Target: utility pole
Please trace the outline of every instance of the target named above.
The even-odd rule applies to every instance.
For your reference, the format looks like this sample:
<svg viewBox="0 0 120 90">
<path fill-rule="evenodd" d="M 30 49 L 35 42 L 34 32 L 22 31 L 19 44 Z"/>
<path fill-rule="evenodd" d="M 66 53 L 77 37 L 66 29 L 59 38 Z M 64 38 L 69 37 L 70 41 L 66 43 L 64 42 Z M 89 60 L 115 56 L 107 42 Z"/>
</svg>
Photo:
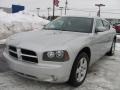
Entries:
<svg viewBox="0 0 120 90">
<path fill-rule="evenodd" d="M 49 13 L 51 8 L 50 7 L 46 9 L 48 9 L 48 17 L 51 15 Z"/>
<path fill-rule="evenodd" d="M 101 7 L 106 6 L 103 4 L 95 4 L 95 7 L 96 5 L 99 9 L 97 15 L 98 16 L 100 17 L 101 15 Z"/>
<path fill-rule="evenodd" d="M 61 17 L 62 15 L 63 7 L 58 7 L 61 9 L 59 9 L 61 12 Z"/>
<path fill-rule="evenodd" d="M 35 8 L 37 9 L 37 13 L 38 17 L 40 17 L 39 12 L 40 12 L 40 8 Z"/>
<path fill-rule="evenodd" d="M 53 0 L 53 18 L 51 19 L 54 19 L 55 15 L 55 0 Z"/>
<path fill-rule="evenodd" d="M 67 10 L 68 1 L 66 0 L 65 5 L 65 14 L 66 16 Z"/>
</svg>

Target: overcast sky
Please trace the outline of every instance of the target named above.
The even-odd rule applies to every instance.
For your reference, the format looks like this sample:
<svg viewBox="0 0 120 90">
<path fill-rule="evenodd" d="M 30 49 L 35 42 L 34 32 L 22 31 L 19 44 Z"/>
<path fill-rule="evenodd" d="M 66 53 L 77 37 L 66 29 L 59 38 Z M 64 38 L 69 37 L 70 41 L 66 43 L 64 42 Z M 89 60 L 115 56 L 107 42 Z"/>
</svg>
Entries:
<svg viewBox="0 0 120 90">
<path fill-rule="evenodd" d="M 77 15 L 96 15 L 96 13 L 98 9 L 98 8 L 94 6 L 94 4 L 99 3 L 105 4 L 107 6 L 103 7 L 102 8 L 102 12 L 105 12 L 101 14 L 103 15 L 101 16 L 106 17 L 119 17 L 120 15 L 120 14 L 116 14 L 116 13 L 120 13 L 120 0 L 68 0 L 68 8 L 76 10 L 78 10 L 79 9 L 84 11 L 75 11 L 71 10 L 73 11 L 69 10 L 68 13 L 68 14 Z M 37 10 L 35 9 L 39 7 L 41 10 L 41 15 L 47 15 L 47 8 L 50 7 L 52 8 L 52 1 L 54 0 L 0 0 L 0 6 L 7 7 L 11 7 L 12 4 L 18 4 L 26 6 L 26 10 L 28 11 L 35 10 L 33 11 Z M 64 6 L 65 0 L 59 0 L 60 2 L 59 6 L 65 7 Z M 60 11 L 58 10 L 57 9 L 56 14 L 60 14 Z M 89 11 L 91 12 L 86 12 L 85 11 Z M 90 11 L 92 11 L 96 11 L 94 12 L 92 12 Z M 111 12 L 113 13 L 108 13 L 110 12 Z M 107 13 L 105 13 L 106 11 Z M 52 12 L 51 13 L 52 15 Z M 64 15 L 64 12 L 63 13 Z"/>
</svg>

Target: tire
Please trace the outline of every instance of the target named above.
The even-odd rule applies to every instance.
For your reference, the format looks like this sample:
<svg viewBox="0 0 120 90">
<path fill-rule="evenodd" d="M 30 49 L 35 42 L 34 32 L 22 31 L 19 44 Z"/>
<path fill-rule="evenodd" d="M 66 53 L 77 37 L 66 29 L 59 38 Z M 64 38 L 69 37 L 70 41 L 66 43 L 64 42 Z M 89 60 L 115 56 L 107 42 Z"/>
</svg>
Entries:
<svg viewBox="0 0 120 90">
<path fill-rule="evenodd" d="M 73 64 L 73 65 L 70 76 L 68 83 L 72 86 L 77 87 L 81 85 L 84 81 L 86 77 L 88 70 L 89 57 L 88 56 L 85 52 L 82 52 L 76 59 L 74 63 Z"/>
<path fill-rule="evenodd" d="M 114 39 L 109 52 L 106 54 L 109 56 L 113 56 L 115 53 L 115 46 L 116 40 Z"/>
</svg>

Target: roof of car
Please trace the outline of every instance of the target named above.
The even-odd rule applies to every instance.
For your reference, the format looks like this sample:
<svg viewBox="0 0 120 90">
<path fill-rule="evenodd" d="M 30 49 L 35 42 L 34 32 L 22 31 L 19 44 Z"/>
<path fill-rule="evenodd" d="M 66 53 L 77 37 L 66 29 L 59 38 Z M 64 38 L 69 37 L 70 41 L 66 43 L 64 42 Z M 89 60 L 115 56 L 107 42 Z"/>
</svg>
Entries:
<svg viewBox="0 0 120 90">
<path fill-rule="evenodd" d="M 108 22 L 105 18 L 103 18 L 96 16 L 61 16 L 64 17 L 80 17 L 89 18 L 100 19 L 104 20 Z"/>
<path fill-rule="evenodd" d="M 92 18 L 101 19 L 105 19 L 100 17 L 94 16 L 61 16 L 64 17 L 81 17 Z"/>
</svg>

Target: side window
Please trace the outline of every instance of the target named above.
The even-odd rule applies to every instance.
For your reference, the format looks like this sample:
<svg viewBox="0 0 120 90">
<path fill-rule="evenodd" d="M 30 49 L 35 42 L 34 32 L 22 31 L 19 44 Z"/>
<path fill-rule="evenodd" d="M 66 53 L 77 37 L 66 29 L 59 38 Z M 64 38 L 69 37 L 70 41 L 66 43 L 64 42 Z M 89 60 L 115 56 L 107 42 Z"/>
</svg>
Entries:
<svg viewBox="0 0 120 90">
<path fill-rule="evenodd" d="M 104 20 L 103 21 L 104 26 L 106 29 L 107 30 L 111 29 L 110 28 L 110 26 L 109 22 L 108 22 Z"/>
<path fill-rule="evenodd" d="M 104 27 L 103 24 L 102 20 L 101 19 L 97 19 L 96 22 L 96 28 L 99 27 Z"/>
</svg>

